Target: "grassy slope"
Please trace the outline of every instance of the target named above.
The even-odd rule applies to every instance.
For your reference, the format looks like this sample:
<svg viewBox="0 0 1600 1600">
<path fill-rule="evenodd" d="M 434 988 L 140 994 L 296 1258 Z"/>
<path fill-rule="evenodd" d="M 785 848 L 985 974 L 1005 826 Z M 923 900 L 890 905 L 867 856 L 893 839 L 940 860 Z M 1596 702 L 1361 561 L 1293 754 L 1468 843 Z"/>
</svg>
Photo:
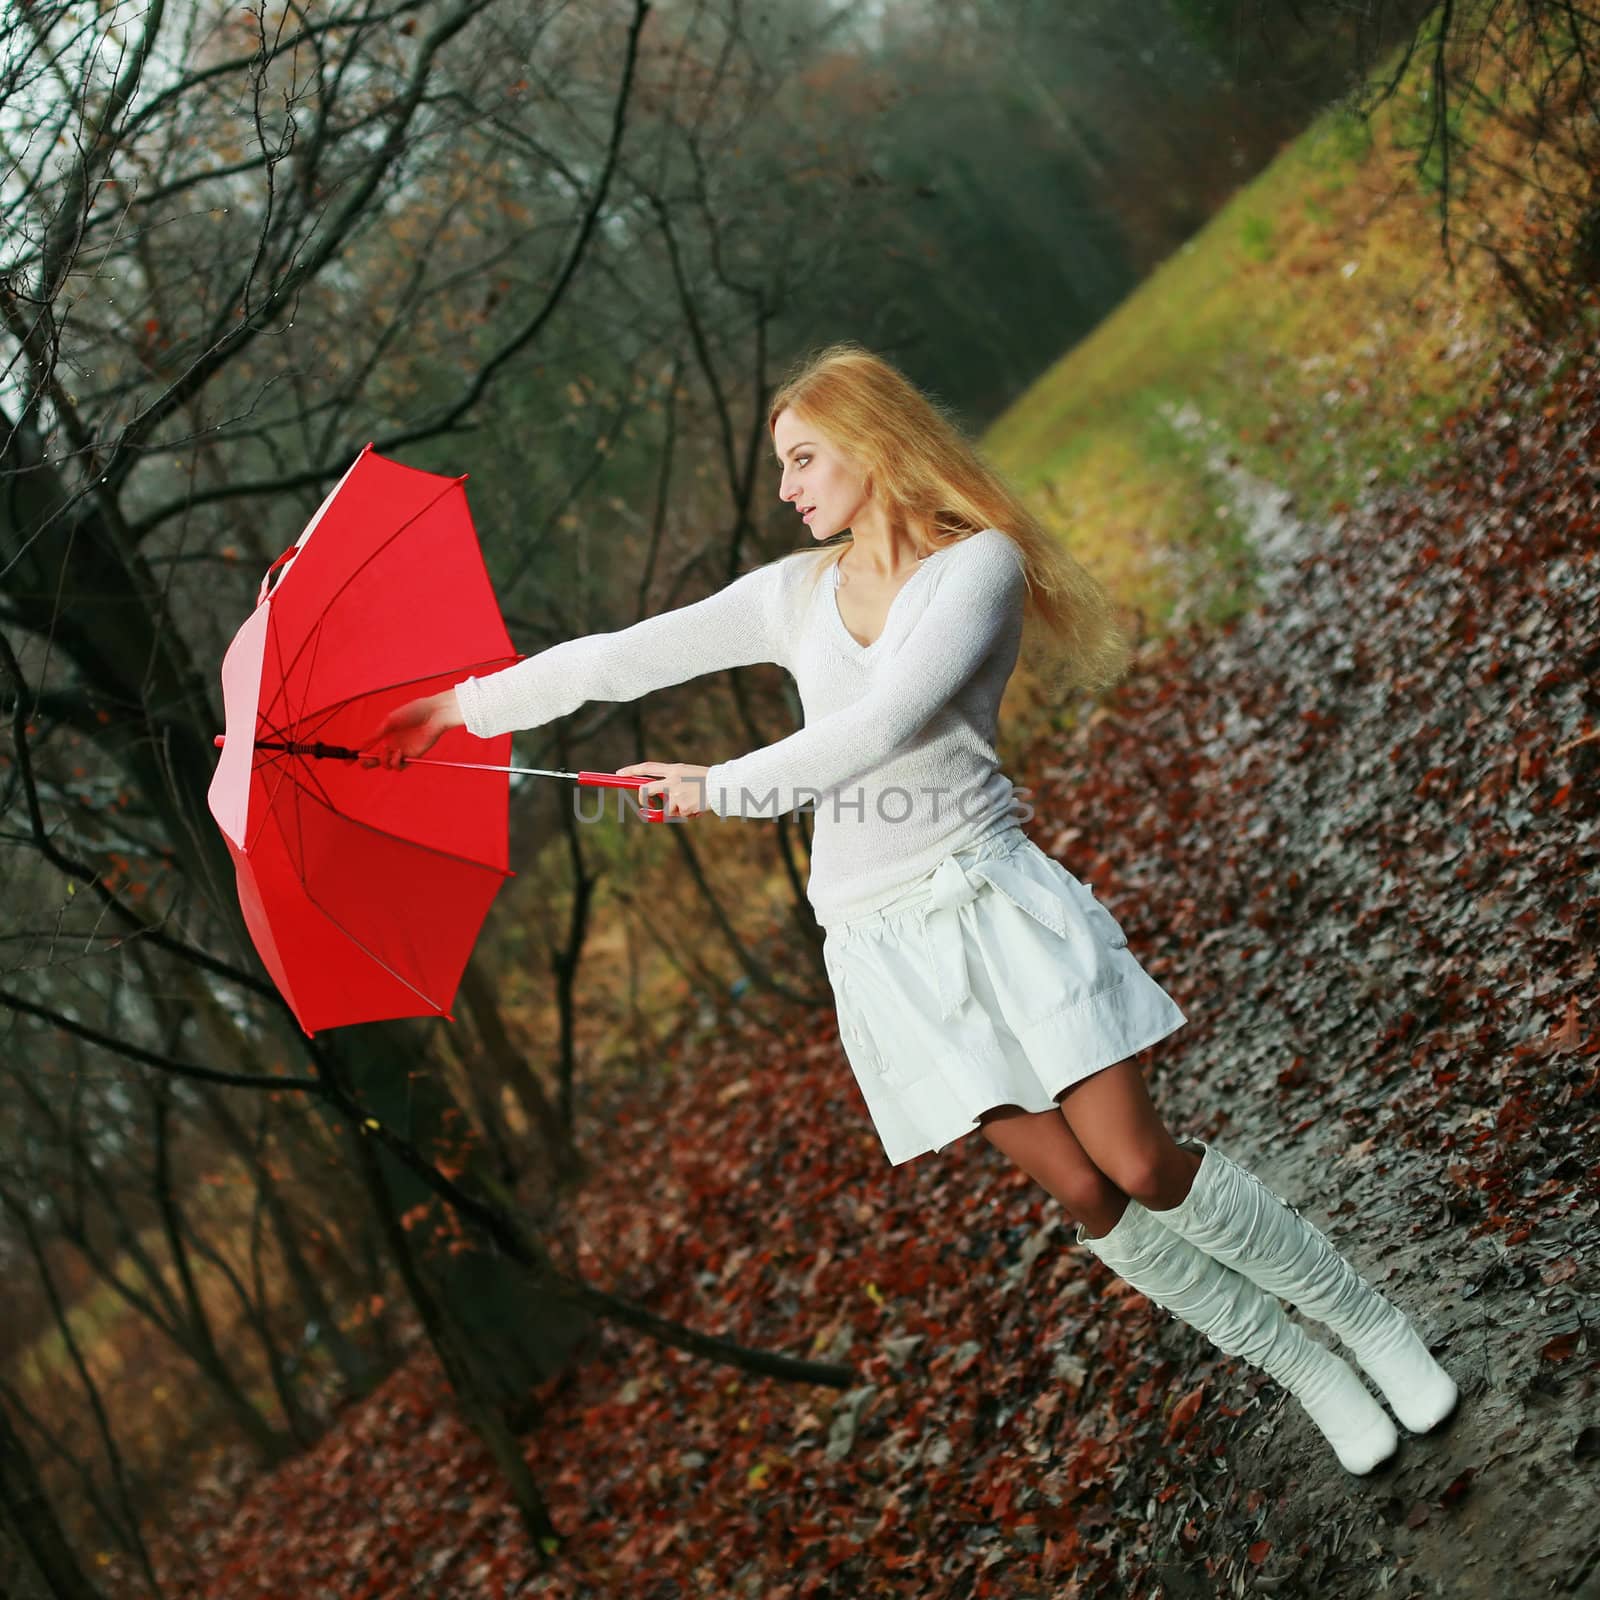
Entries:
<svg viewBox="0 0 1600 1600">
<path fill-rule="evenodd" d="M 1252 605 L 1255 564 L 1224 485 L 1206 459 L 1220 447 L 1255 476 L 1293 492 L 1292 514 L 1314 519 L 1355 501 L 1363 488 L 1409 478 L 1435 458 L 1438 422 L 1485 391 L 1510 322 L 1508 300 L 1479 257 L 1461 249 L 1453 282 L 1441 256 L 1437 205 L 1395 143 L 1418 138 L 1417 113 L 1401 101 L 1380 107 L 1369 123 L 1340 108 L 1330 109 L 996 421 L 983 442 L 987 453 L 1150 632 L 1198 619 L 1215 624 Z M 1474 191 L 1473 203 L 1504 217 L 1522 205 L 1520 194 Z M 1174 425 L 1173 412 L 1188 407 L 1208 420 L 1207 437 Z M 1506 137 L 1478 122 L 1468 132 L 1494 148 Z"/>
</svg>

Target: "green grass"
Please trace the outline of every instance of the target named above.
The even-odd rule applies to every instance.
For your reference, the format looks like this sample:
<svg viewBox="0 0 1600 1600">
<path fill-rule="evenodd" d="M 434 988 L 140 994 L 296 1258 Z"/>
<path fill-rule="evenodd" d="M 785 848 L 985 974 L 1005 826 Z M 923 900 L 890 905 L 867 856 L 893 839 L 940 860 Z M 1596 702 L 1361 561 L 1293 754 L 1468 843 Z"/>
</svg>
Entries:
<svg viewBox="0 0 1600 1600">
<path fill-rule="evenodd" d="M 995 422 L 983 441 L 985 450 L 1123 603 L 1139 611 L 1156 633 L 1180 617 L 1218 624 L 1256 603 L 1255 562 L 1226 482 L 1208 459 L 1218 451 L 1261 480 L 1293 491 L 1292 515 L 1317 520 L 1356 502 L 1365 490 L 1405 482 L 1437 464 L 1443 418 L 1483 394 L 1512 323 L 1508 299 L 1480 262 L 1469 260 L 1451 282 L 1440 254 L 1428 172 L 1418 175 L 1396 143 L 1396 122 L 1413 139 L 1419 112 L 1404 98 L 1366 120 L 1342 107 L 1332 107 Z M 1188 406 L 1217 427 L 1191 434 L 1175 427 L 1172 414 Z M 1514 217 L 1518 195 L 1483 195 L 1475 199 Z M 1500 131 L 1473 126 L 1472 136 L 1494 139 Z"/>
</svg>

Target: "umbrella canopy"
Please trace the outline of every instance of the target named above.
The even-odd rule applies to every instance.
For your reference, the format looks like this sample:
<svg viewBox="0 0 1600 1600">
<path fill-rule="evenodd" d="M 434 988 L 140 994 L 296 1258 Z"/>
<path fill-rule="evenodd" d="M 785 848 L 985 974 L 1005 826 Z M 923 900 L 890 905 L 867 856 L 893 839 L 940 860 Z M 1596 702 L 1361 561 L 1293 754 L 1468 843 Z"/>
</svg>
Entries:
<svg viewBox="0 0 1600 1600">
<path fill-rule="evenodd" d="M 254 610 L 229 646 L 221 666 L 226 735 L 207 801 L 234 858 L 243 914 L 258 953 L 305 1031 L 366 1021 L 449 1012 L 465 964 L 497 889 L 507 877 L 510 733 L 484 742 L 457 727 L 434 746 L 440 758 L 488 756 L 500 765 L 410 765 L 401 772 L 362 767 L 354 756 L 391 708 L 520 660 L 506 632 L 482 558 L 461 477 L 448 478 L 379 456 L 368 443 L 291 547 L 264 574 Z"/>
</svg>

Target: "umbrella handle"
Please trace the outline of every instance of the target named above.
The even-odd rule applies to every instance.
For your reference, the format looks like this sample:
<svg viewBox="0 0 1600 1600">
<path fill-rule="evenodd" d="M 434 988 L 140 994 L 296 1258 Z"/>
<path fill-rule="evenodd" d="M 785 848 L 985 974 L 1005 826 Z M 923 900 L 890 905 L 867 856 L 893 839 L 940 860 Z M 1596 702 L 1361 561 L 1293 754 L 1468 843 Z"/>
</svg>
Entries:
<svg viewBox="0 0 1600 1600">
<path fill-rule="evenodd" d="M 631 788 L 636 789 L 657 780 L 649 775 L 635 774 L 623 774 L 589 771 L 580 771 L 577 775 L 577 781 L 583 785 Z M 640 815 L 646 821 L 665 821 L 667 814 L 665 808 L 654 810 L 641 806 Z"/>
</svg>

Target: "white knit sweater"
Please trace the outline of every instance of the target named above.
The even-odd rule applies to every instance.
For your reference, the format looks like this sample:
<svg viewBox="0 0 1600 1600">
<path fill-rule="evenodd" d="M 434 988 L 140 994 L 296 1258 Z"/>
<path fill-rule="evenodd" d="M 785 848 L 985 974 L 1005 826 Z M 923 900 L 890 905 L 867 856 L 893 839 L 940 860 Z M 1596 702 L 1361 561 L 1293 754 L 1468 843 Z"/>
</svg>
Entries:
<svg viewBox="0 0 1600 1600">
<path fill-rule="evenodd" d="M 1026 582 L 1020 550 L 999 530 L 985 529 L 929 554 L 895 596 L 879 639 L 864 648 L 846 629 L 835 598 L 836 566 L 807 590 L 806 580 L 822 557 L 804 550 L 756 568 L 705 599 L 614 631 L 567 640 L 485 678 L 468 677 L 455 690 L 466 728 L 483 739 L 548 722 L 592 701 L 623 701 L 713 671 L 761 662 L 779 663 L 797 680 L 805 726 L 771 745 L 711 766 L 706 777 L 706 808 L 722 817 L 773 817 L 802 805 L 815 810 L 808 897 L 824 928 L 873 911 L 948 855 L 1017 823 L 1022 802 L 998 764 L 995 742 L 998 705 L 1020 648 Z"/>
</svg>

